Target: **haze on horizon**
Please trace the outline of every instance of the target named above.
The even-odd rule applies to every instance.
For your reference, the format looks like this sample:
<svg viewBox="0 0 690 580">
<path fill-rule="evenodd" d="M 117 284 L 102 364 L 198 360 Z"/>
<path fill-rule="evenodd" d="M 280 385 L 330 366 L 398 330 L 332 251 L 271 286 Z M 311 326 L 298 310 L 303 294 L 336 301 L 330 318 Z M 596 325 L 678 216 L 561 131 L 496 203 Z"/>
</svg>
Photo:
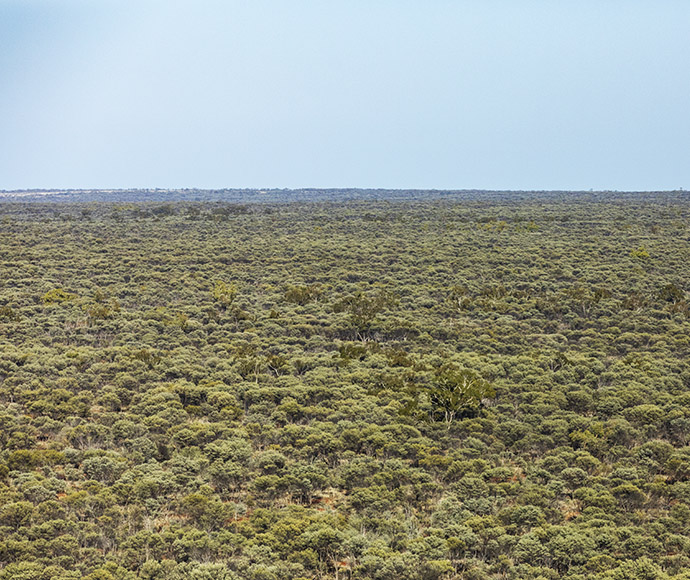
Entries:
<svg viewBox="0 0 690 580">
<path fill-rule="evenodd" d="M 581 189 L 656 190 L 690 187 L 689 108 L 690 3 L 685 0 L 562 0 L 436 0 L 230 1 L 211 0 L 5 0 L 0 3 L 0 189 L 45 188 L 160 188 L 324 187 L 478 189 Z"/>
</svg>

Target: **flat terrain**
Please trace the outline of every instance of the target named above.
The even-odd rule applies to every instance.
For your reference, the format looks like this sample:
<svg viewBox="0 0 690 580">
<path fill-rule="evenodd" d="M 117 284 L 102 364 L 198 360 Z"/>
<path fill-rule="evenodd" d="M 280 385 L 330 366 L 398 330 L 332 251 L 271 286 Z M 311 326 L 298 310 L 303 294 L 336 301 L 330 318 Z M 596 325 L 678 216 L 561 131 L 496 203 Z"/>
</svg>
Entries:
<svg viewBox="0 0 690 580">
<path fill-rule="evenodd" d="M 690 202 L 687 193 L 555 193 L 409 192 L 309 190 L 159 192 L 3 193 L 0 208 L 0 580 L 132 579 L 267 580 L 350 578 L 364 580 L 537 579 L 657 580 L 690 578 Z"/>
</svg>

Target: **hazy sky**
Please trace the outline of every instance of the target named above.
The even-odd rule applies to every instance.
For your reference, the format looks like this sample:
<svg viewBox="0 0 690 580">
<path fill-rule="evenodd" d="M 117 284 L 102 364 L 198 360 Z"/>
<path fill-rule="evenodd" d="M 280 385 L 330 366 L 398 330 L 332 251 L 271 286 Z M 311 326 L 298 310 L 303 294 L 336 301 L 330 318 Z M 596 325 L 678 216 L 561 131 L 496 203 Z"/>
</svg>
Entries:
<svg viewBox="0 0 690 580">
<path fill-rule="evenodd" d="M 221 187 L 333 187 L 535 189 L 690 189 L 690 2 L 686 0 L 245 0 L 0 0 L 0 188 Z"/>
</svg>

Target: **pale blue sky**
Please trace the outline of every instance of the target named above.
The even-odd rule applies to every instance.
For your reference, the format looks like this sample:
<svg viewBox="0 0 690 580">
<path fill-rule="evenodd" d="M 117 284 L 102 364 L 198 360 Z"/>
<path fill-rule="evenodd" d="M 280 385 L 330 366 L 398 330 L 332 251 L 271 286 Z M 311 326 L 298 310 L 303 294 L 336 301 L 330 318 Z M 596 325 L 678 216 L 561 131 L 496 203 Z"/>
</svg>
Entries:
<svg viewBox="0 0 690 580">
<path fill-rule="evenodd" d="M 0 188 L 229 187 L 332 187 L 532 189 L 690 189 L 690 2 L 686 0 L 289 0 L 0 0 Z"/>
</svg>

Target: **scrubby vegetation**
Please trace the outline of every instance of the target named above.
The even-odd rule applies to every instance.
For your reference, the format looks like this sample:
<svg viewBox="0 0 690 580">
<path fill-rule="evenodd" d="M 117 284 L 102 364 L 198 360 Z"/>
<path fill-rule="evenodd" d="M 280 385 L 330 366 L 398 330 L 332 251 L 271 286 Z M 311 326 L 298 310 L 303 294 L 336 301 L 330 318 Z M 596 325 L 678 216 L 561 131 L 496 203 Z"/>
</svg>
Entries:
<svg viewBox="0 0 690 580">
<path fill-rule="evenodd" d="M 690 206 L 682 193 L 657 195 L 487 198 L 238 205 L 226 203 L 1 203 L 0 221 L 0 580 L 154 580 L 423 579 L 657 580 L 690 578 L 690 269 Z"/>
</svg>

